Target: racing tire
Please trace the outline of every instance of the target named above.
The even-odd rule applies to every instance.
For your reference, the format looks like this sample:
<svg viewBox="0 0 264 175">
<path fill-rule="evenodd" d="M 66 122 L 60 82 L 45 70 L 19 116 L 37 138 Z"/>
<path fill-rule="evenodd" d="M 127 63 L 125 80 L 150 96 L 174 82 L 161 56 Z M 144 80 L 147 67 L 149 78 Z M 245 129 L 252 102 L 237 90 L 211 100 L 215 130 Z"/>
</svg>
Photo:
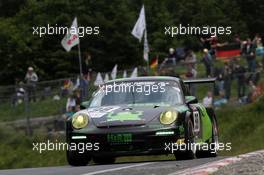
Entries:
<svg viewBox="0 0 264 175">
<path fill-rule="evenodd" d="M 191 145 L 193 145 L 194 141 L 194 129 L 192 121 L 190 118 L 188 118 L 185 125 L 185 146 L 188 148 L 184 151 L 178 150 L 175 152 L 174 151 L 174 155 L 176 159 L 177 160 L 185 160 L 194 159 L 195 157 L 195 152 Z M 190 148 L 192 149 L 189 149 Z"/>
<path fill-rule="evenodd" d="M 74 166 L 86 166 L 89 162 L 91 159 L 92 158 L 88 155 L 84 153 L 79 153 L 76 151 L 67 150 L 66 154 L 67 160 L 69 165 Z"/>
<path fill-rule="evenodd" d="M 93 157 L 93 160 L 95 164 L 111 164 L 115 163 L 116 158 L 114 157 L 103 157 L 99 156 L 101 157 L 97 156 L 99 157 L 95 156 L 97 157 Z"/>
<path fill-rule="evenodd" d="M 212 141 L 208 143 L 209 145 L 209 149 L 207 150 L 197 150 L 196 153 L 196 157 L 199 158 L 215 157 L 217 156 L 218 138 L 219 137 L 218 134 L 218 129 L 217 122 L 215 118 L 216 117 L 212 117 Z"/>
</svg>

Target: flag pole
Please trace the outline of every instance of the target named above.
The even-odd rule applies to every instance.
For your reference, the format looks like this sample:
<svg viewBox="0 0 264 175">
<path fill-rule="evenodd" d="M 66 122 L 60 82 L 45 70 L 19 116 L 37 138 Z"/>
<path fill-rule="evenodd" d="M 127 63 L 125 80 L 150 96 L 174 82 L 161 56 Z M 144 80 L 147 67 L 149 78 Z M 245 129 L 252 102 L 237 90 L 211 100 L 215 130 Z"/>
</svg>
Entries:
<svg viewBox="0 0 264 175">
<path fill-rule="evenodd" d="M 144 40 L 144 45 L 143 43 L 144 47 L 143 52 L 144 52 L 143 56 L 147 63 L 147 74 L 149 74 L 149 49 L 147 37 L 147 31 L 145 27 Z"/>
<path fill-rule="evenodd" d="M 78 51 L 79 61 L 80 75 L 80 79 L 82 75 L 82 61 L 81 57 L 80 44 L 80 39 L 78 45 Z"/>
</svg>

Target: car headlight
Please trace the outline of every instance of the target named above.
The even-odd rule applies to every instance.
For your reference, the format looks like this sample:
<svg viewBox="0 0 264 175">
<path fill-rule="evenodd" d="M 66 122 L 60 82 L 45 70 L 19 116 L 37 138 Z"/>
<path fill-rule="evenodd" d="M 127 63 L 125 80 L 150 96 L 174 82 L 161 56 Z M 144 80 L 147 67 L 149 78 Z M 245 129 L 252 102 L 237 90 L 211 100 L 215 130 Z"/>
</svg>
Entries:
<svg viewBox="0 0 264 175">
<path fill-rule="evenodd" d="M 173 110 L 168 110 L 168 111 L 161 113 L 160 118 L 160 122 L 165 125 L 167 125 L 171 124 L 176 121 L 176 120 L 178 116 L 178 112 Z"/>
<path fill-rule="evenodd" d="M 72 125 L 75 129 L 79 129 L 83 128 L 88 125 L 89 119 L 88 121 L 88 116 L 85 114 L 77 114 L 73 116 L 72 119 Z"/>
</svg>

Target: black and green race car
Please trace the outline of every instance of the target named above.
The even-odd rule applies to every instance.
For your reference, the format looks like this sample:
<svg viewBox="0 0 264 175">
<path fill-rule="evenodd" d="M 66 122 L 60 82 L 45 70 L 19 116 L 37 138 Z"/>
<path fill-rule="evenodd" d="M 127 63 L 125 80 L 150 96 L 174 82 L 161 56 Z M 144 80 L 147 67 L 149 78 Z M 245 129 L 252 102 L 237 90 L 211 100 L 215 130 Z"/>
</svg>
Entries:
<svg viewBox="0 0 264 175">
<path fill-rule="evenodd" d="M 67 158 L 69 165 L 78 166 L 86 165 L 92 158 L 95 163 L 103 164 L 113 163 L 117 156 L 174 154 L 177 159 L 191 159 L 195 157 L 217 156 L 218 130 L 217 121 L 213 109 L 204 107 L 195 97 L 190 95 L 189 90 L 189 86 L 193 83 L 214 83 L 215 79 L 180 80 L 180 78 L 155 76 L 156 77 L 143 77 L 119 79 L 110 81 L 99 87 L 89 102 L 83 104 L 83 109 L 75 114 L 66 121 L 66 139 L 69 146 L 67 150 Z M 207 149 L 201 149 L 201 145 L 207 145 Z"/>
</svg>

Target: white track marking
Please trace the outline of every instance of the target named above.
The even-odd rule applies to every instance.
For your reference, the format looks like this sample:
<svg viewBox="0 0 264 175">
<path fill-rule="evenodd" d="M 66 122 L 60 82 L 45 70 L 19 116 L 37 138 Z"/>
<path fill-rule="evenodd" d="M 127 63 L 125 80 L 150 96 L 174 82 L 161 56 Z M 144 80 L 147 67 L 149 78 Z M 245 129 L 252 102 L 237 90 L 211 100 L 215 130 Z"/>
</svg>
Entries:
<svg viewBox="0 0 264 175">
<path fill-rule="evenodd" d="M 261 150 L 257 151 L 240 155 L 219 160 L 194 167 L 185 169 L 185 170 L 174 172 L 167 175 L 188 175 L 192 174 L 199 175 L 208 175 L 211 173 L 215 172 L 221 167 L 226 166 L 233 163 L 237 162 L 245 158 L 252 157 L 250 156 L 255 156 L 259 154 L 264 153 L 264 150 Z"/>
<path fill-rule="evenodd" d="M 115 168 L 103 170 L 92 172 L 84 174 L 80 174 L 83 175 L 93 175 L 97 174 L 110 172 L 120 170 L 131 168 L 136 167 L 147 165 L 152 164 L 154 163 L 141 163 L 143 164 L 139 164 L 127 166 Z"/>
</svg>

